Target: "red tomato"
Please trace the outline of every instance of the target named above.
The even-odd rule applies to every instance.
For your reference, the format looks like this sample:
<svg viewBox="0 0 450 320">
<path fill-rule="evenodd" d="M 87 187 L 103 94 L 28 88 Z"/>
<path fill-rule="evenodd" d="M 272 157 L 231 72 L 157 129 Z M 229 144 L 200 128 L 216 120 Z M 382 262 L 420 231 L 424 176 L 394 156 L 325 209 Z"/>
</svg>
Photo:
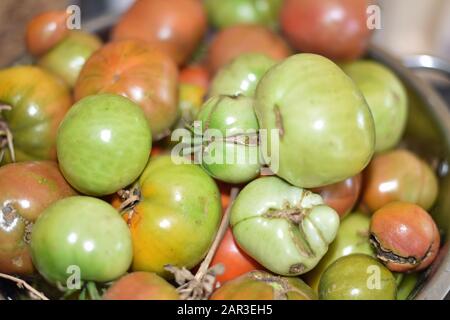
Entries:
<svg viewBox="0 0 450 320">
<path fill-rule="evenodd" d="M 335 60 L 350 60 L 355 59 L 362 55 L 366 49 L 371 32 L 367 26 L 367 11 L 368 2 L 364 0 L 286 0 L 283 5 L 281 12 L 281 22 L 282 28 L 288 39 L 295 48 L 303 52 L 308 52 L 320 54 Z"/>
<path fill-rule="evenodd" d="M 183 84 L 188 84 L 195 85 L 201 87 L 206 91 L 208 90 L 210 81 L 209 76 L 208 70 L 204 67 L 200 65 L 190 65 L 181 70 L 179 78 L 179 82 Z"/>
<path fill-rule="evenodd" d="M 261 270 L 264 268 L 255 261 L 239 248 L 233 236 L 231 229 L 228 229 L 218 248 L 214 257 L 211 263 L 211 267 L 219 263 L 223 264 L 225 268 L 224 274 L 217 276 L 216 280 L 221 283 L 224 283 L 248 272 L 254 270 Z"/>
</svg>

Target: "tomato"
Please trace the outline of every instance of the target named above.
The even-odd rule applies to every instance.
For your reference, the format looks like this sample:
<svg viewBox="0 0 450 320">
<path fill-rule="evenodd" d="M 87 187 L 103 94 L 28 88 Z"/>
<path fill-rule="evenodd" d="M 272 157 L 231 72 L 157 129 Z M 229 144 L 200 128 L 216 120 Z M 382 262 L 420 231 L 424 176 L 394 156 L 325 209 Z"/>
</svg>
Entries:
<svg viewBox="0 0 450 320">
<path fill-rule="evenodd" d="M 176 126 L 178 128 L 186 128 L 186 126 L 192 125 L 192 123 L 195 119 L 197 115 L 203 104 L 204 98 L 207 92 L 201 86 L 189 84 L 181 83 L 179 86 L 179 108 L 181 116 Z"/>
<path fill-rule="evenodd" d="M 66 12 L 61 10 L 62 11 L 49 11 L 36 16 L 30 21 L 26 28 L 26 33 L 25 38 L 28 51 L 36 57 L 45 53 L 67 36 L 70 31 L 69 30 L 66 25 L 67 17 L 68 17 Z"/>
<path fill-rule="evenodd" d="M 83 66 L 92 53 L 101 47 L 102 43 L 98 37 L 81 31 L 72 31 L 62 40 L 47 52 L 40 57 L 37 63 L 42 67 L 52 72 L 62 78 L 70 87 L 74 86 L 76 81 Z"/>
<path fill-rule="evenodd" d="M 112 35 L 112 40 L 135 39 L 143 40 L 157 47 L 169 55 L 179 64 L 184 64 L 193 53 L 203 37 L 207 28 L 207 19 L 201 2 L 197 0 L 141 0 L 135 2 L 133 6 L 123 16 L 113 30 Z"/>
<path fill-rule="evenodd" d="M 0 162 L 4 163 L 11 162 L 11 153 L 7 151 L 5 132 L 10 132 L 13 139 L 15 161 L 56 159 L 56 132 L 61 121 L 71 104 L 71 98 L 67 87 L 54 76 L 38 67 L 28 66 L 16 66 L 0 71 L 0 101 L 11 107 L 10 111 L 0 109 L 0 154 L 4 151 L 4 158 Z"/>
<path fill-rule="evenodd" d="M 260 264 L 269 270 L 280 275 L 293 276 L 305 273 L 314 268 L 328 250 L 328 245 L 333 242 L 339 227 L 339 217 L 333 209 L 325 205 L 321 197 L 306 190 L 292 186 L 277 177 L 265 177 L 254 180 L 244 187 L 237 197 L 231 209 L 230 224 L 235 238 L 240 247 Z"/>
<path fill-rule="evenodd" d="M 134 272 L 124 276 L 114 283 L 105 293 L 103 297 L 104 300 L 179 300 L 179 295 L 174 287 L 162 278 L 153 273 L 141 272 Z"/>
<path fill-rule="evenodd" d="M 221 213 L 220 194 L 215 182 L 198 166 L 191 164 L 177 164 L 172 161 L 182 161 L 182 157 L 173 159 L 169 156 L 158 156 L 151 160 L 138 182 L 140 193 L 140 201 L 134 208 L 124 214 L 124 219 L 128 222 L 133 238 L 134 255 L 132 267 L 133 271 L 143 271 L 154 272 L 165 277 L 171 276 L 163 267 L 168 264 L 189 269 L 195 266 L 203 259 L 212 243 L 220 222 Z"/>
<path fill-rule="evenodd" d="M 325 203 L 334 209 L 339 215 L 342 220 L 354 207 L 359 197 L 361 189 L 362 181 L 362 175 L 358 174 L 343 181 L 339 182 L 326 186 L 312 189 L 312 191 L 321 195 Z"/>
<path fill-rule="evenodd" d="M 208 70 L 204 66 L 198 65 L 189 65 L 182 69 L 180 73 L 179 82 L 182 84 L 189 84 L 193 85 L 198 86 L 207 91 L 209 87 L 209 82 L 210 82 Z"/>
<path fill-rule="evenodd" d="M 158 140 L 167 135 L 171 126 L 176 122 L 178 116 L 177 101 L 177 83 L 178 71 L 176 66 L 172 60 L 164 54 L 142 42 L 134 41 L 121 41 L 108 44 L 91 56 L 82 70 L 74 90 L 76 101 L 89 95 L 100 93 L 112 93 L 124 96 L 139 104 L 144 111 L 152 130 L 153 139 Z"/>
<path fill-rule="evenodd" d="M 261 53 L 276 60 L 282 60 L 291 54 L 291 51 L 282 38 L 272 31 L 262 26 L 254 25 L 239 25 L 226 28 L 216 34 L 211 43 L 208 52 L 207 60 L 209 69 L 212 74 L 216 73 L 220 68 L 228 63 L 235 58 L 244 53 Z"/>
<path fill-rule="evenodd" d="M 114 208 L 104 201 L 94 198 L 82 196 L 75 196 L 63 199 L 54 203 L 43 212 L 34 225 L 31 241 L 31 250 L 33 262 L 42 276 L 50 282 L 65 285 L 68 277 L 72 274 L 69 267 L 74 266 L 79 268 L 79 275 L 83 281 L 91 281 L 106 282 L 117 279 L 126 272 L 132 262 L 132 245 L 130 233 L 126 224 Z"/>
<path fill-rule="evenodd" d="M 431 208 L 437 198 L 438 192 L 438 179 L 430 166 L 410 151 L 400 149 L 376 155 L 364 173 L 364 185 L 362 203 L 370 212 L 374 212 L 392 201 L 404 201 L 417 204 L 427 210 Z"/>
<path fill-rule="evenodd" d="M 367 25 L 367 21 L 368 17 L 366 13 L 368 0 L 285 0 L 281 10 L 280 18 L 283 31 L 292 45 L 302 52 L 316 53 L 327 57 L 334 60 L 352 60 L 357 58 L 364 54 L 370 38 L 371 32 Z"/>
<path fill-rule="evenodd" d="M 233 236 L 231 229 L 228 228 L 219 246 L 211 263 L 211 266 L 221 263 L 225 268 L 224 273 L 216 277 L 217 281 L 222 284 L 246 273 L 255 270 L 259 270 L 263 268 L 255 261 L 239 248 Z"/>
<path fill-rule="evenodd" d="M 215 27 L 220 29 L 238 24 L 260 24 L 269 27 L 273 27 L 277 26 L 279 13 L 283 0 L 235 0 L 231 1 L 215 0 L 206 0 L 205 4 L 211 24 Z"/>
<path fill-rule="evenodd" d="M 64 179 L 60 172 L 56 163 L 51 161 L 31 161 L 5 165 L 0 168 L 0 272 L 7 273 L 22 274 L 29 275 L 34 271 L 29 250 L 29 241 L 33 224 L 43 210 L 57 200 L 76 194 Z"/>
<path fill-rule="evenodd" d="M 362 94 L 351 79 L 335 64 L 326 58 L 313 54 L 298 54 L 288 58 L 269 70 L 260 81 L 256 90 L 254 106 L 261 130 L 265 130 L 266 134 L 260 137 L 261 148 L 268 149 L 263 153 L 266 162 L 276 174 L 294 185 L 305 188 L 320 187 L 341 181 L 360 173 L 368 164 L 374 152 L 375 140 L 375 129 L 372 114 Z"/>
<path fill-rule="evenodd" d="M 144 114 L 140 107 L 130 100 L 118 95 L 108 94 L 101 94 L 86 97 L 75 104 L 67 114 L 60 126 L 57 138 L 57 151 L 60 168 L 64 176 L 74 188 L 85 194 L 100 196 L 111 194 L 127 186 L 137 179 L 147 164 L 151 148 L 151 132 Z"/>
<path fill-rule="evenodd" d="M 317 300 L 317 296 L 301 279 L 293 277 L 283 277 L 275 276 L 263 271 L 252 271 L 226 283 L 214 292 L 210 299 L 213 300 Z"/>
</svg>

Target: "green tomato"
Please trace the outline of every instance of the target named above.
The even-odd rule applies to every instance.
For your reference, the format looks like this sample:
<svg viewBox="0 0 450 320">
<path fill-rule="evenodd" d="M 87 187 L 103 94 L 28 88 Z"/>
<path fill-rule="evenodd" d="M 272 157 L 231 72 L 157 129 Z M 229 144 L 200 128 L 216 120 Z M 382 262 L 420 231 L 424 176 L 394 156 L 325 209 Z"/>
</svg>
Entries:
<svg viewBox="0 0 450 320">
<path fill-rule="evenodd" d="M 61 171 L 69 183 L 76 189 L 85 194 L 99 196 L 111 194 L 125 187 L 135 181 L 145 168 L 148 160 L 151 148 L 151 132 L 145 116 L 141 108 L 130 100 L 119 95 L 107 94 L 100 94 L 86 97 L 75 104 L 66 115 L 59 128 L 57 139 L 57 153 Z"/>
<path fill-rule="evenodd" d="M 411 295 L 419 282 L 420 277 L 420 273 L 410 273 L 408 274 L 403 274 L 403 277 L 398 286 L 397 296 L 397 300 L 407 300 Z"/>
<path fill-rule="evenodd" d="M 207 11 L 209 19 L 213 26 L 220 29 L 239 24 L 259 24 L 271 27 L 277 26 L 279 13 L 283 0 L 205 0 L 205 7 Z"/>
<path fill-rule="evenodd" d="M 352 78 L 363 94 L 370 108 L 375 122 L 376 139 L 375 152 L 383 152 L 396 146 L 400 140 L 403 134 L 406 125 L 408 109 L 408 104 L 406 91 L 402 83 L 395 74 L 384 66 L 374 61 L 356 61 L 343 66 L 343 70 Z"/>
<path fill-rule="evenodd" d="M 118 278 L 128 270 L 132 260 L 132 244 L 130 232 L 125 222 L 114 208 L 104 201 L 90 197 L 74 196 L 57 201 L 45 210 L 34 225 L 31 242 L 31 250 L 33 262 L 40 274 L 50 282 L 66 285 L 67 278 L 79 271 L 80 278 L 84 281 L 90 281 L 107 282 Z"/>
<path fill-rule="evenodd" d="M 102 43 L 100 39 L 96 36 L 88 33 L 77 31 L 71 31 L 66 38 L 65 38 L 49 51 L 39 58 L 38 65 L 61 77 L 72 89 L 74 87 L 80 72 L 88 58 L 92 55 L 92 53 L 101 47 Z"/>
<path fill-rule="evenodd" d="M 253 97 L 258 83 L 262 77 L 272 66 L 276 64 L 275 60 L 263 54 L 257 53 L 250 53 L 246 54 L 243 54 L 234 59 L 228 64 L 219 70 L 212 81 L 210 92 L 210 96 L 221 95 L 219 94 L 230 95 L 236 95 L 241 94 L 246 96 Z"/>
<path fill-rule="evenodd" d="M 345 256 L 356 253 L 360 253 L 374 256 L 373 250 L 370 244 L 369 237 L 370 217 L 367 215 L 359 212 L 355 212 L 348 215 L 342 220 L 336 237 L 332 244 L 329 247 L 328 251 L 317 266 L 311 271 L 304 276 L 305 281 L 317 292 L 321 276 L 328 266 L 339 258 Z"/>
<path fill-rule="evenodd" d="M 202 163 L 203 168 L 212 176 L 220 180 L 230 183 L 241 183 L 249 181 L 258 176 L 260 172 L 260 168 L 258 139 L 258 123 L 252 105 L 254 101 L 250 98 L 242 96 L 217 96 L 211 98 L 205 103 L 197 116 L 197 120 L 201 122 L 203 134 Z"/>
<path fill-rule="evenodd" d="M 322 275 L 319 286 L 319 298 L 322 300 L 396 300 L 396 281 L 393 275 L 384 265 L 374 258 L 368 255 L 362 254 L 352 254 L 340 258 L 330 265 Z"/>
<path fill-rule="evenodd" d="M 261 146 L 265 160 L 276 174 L 296 186 L 310 188 L 327 185 L 344 180 L 361 172 L 370 160 L 374 152 L 375 134 L 373 118 L 363 96 L 351 79 L 333 62 L 321 56 L 312 54 L 298 54 L 288 58 L 270 69 L 263 77 L 257 87 L 254 106 L 262 132 L 267 133 L 261 136 Z"/>
<path fill-rule="evenodd" d="M 290 276 L 302 274 L 314 268 L 327 251 L 329 245 L 335 238 L 339 225 L 339 216 L 333 209 L 325 205 L 322 198 L 318 195 L 306 190 L 292 186 L 277 177 L 264 177 L 249 183 L 240 193 L 232 206 L 230 222 L 235 239 L 243 250 L 270 271 L 278 274 Z"/>
</svg>

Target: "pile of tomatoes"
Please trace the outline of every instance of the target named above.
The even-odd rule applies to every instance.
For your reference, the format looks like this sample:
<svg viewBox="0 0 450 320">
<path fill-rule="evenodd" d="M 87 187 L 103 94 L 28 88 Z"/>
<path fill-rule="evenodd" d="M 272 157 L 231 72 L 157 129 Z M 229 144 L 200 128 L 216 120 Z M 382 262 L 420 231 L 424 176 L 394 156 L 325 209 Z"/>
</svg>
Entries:
<svg viewBox="0 0 450 320">
<path fill-rule="evenodd" d="M 137 0 L 112 28 L 107 43 L 93 34 L 67 28 L 68 13 L 56 11 L 39 14 L 26 27 L 26 45 L 35 63 L 0 69 L 0 275 L 25 279 L 51 298 L 116 299 L 406 299 L 419 280 L 422 271 L 431 265 L 440 248 L 440 232 L 429 213 L 438 195 L 438 179 L 431 165 L 410 151 L 400 147 L 408 115 L 408 96 L 402 83 L 392 71 L 375 61 L 362 59 L 372 33 L 367 24 L 367 1 L 363 0 L 204 0 Z M 182 128 L 194 142 L 203 139 L 186 154 L 174 154 L 179 145 L 173 134 Z M 219 133 L 221 138 L 207 139 L 208 129 Z"/>
</svg>

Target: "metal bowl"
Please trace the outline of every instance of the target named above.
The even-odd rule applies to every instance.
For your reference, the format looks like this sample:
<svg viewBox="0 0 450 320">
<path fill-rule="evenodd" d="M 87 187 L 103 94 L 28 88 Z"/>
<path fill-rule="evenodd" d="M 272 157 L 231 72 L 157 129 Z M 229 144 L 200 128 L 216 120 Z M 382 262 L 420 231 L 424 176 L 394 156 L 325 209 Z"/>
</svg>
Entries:
<svg viewBox="0 0 450 320">
<path fill-rule="evenodd" d="M 424 272 L 421 280 L 410 298 L 422 300 L 429 299 L 444 299 L 450 289 L 450 240 L 448 236 L 450 232 L 450 176 L 449 172 L 450 150 L 450 109 L 430 84 L 418 77 L 400 61 L 376 46 L 371 46 L 367 56 L 387 66 L 397 74 L 406 86 L 409 95 L 410 107 L 408 122 L 402 145 L 418 154 L 432 164 L 438 175 L 440 187 L 438 199 L 431 212 L 439 227 L 442 237 L 442 247 L 436 260 L 430 268 Z M 112 25 L 117 21 L 118 17 L 107 15 L 92 20 L 83 25 L 83 30 L 95 33 L 106 38 Z M 0 300 L 2 290 L 0 282 Z M 413 67 L 417 67 L 416 63 Z"/>
</svg>

